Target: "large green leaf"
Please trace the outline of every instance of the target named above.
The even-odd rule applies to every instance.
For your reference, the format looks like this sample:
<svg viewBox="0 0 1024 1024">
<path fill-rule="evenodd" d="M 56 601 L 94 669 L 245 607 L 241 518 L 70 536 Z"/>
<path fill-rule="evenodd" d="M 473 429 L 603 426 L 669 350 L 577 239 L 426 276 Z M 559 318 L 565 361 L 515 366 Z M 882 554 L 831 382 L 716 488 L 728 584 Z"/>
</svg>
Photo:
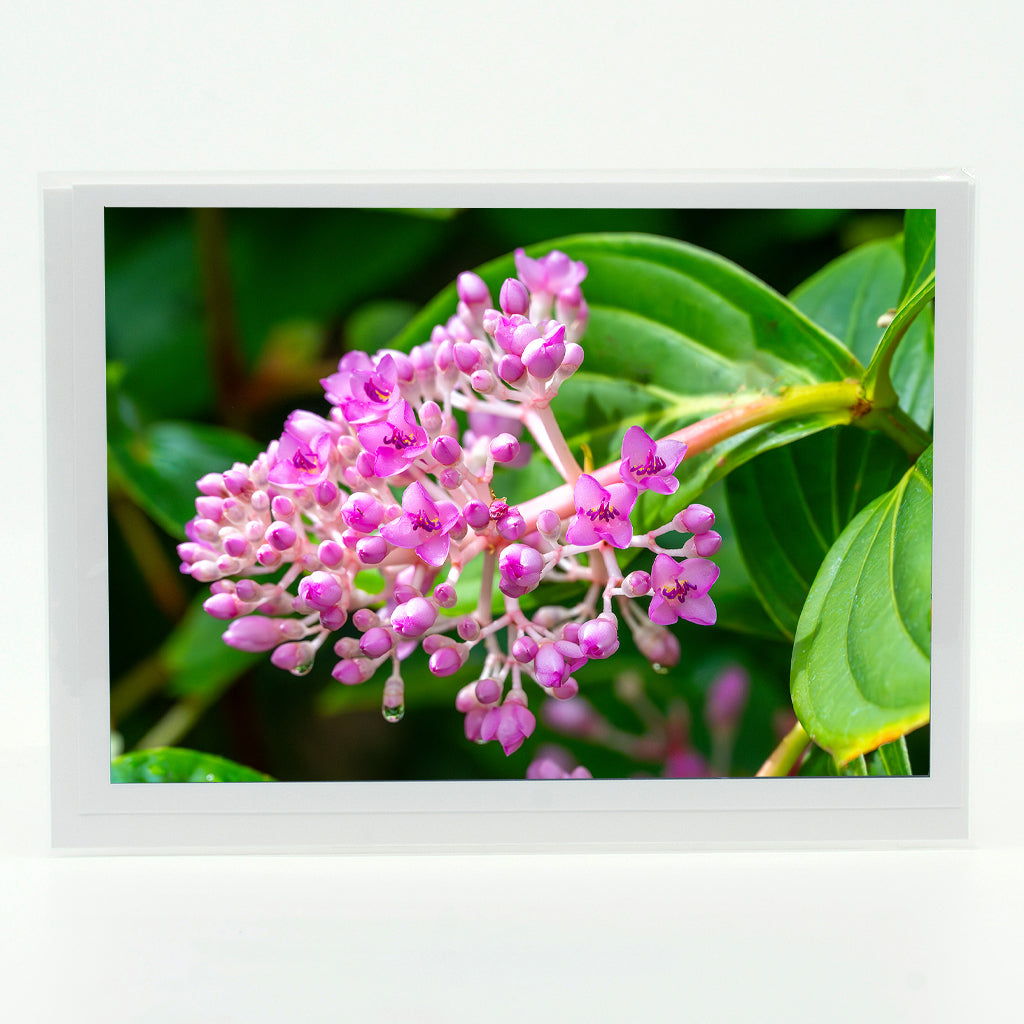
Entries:
<svg viewBox="0 0 1024 1024">
<path fill-rule="evenodd" d="M 822 561 L 847 524 L 865 504 L 891 488 L 905 471 L 908 459 L 898 447 L 883 436 L 841 426 L 764 454 L 734 471 L 725 481 L 729 512 L 736 529 L 739 548 L 754 586 L 768 614 L 787 637 L 793 637 L 809 591 Z"/>
<path fill-rule="evenodd" d="M 899 296 L 900 301 L 917 290 L 935 269 L 936 237 L 936 211 L 932 209 L 912 209 L 906 211 L 904 232 L 905 274 Z"/>
<path fill-rule="evenodd" d="M 811 738 L 843 764 L 924 724 L 928 720 L 930 688 L 932 453 L 930 447 L 893 490 L 874 501 L 849 524 L 829 553 L 813 585 L 796 631 L 791 678 L 791 691 L 795 712 Z"/>
<path fill-rule="evenodd" d="M 222 757 L 183 748 L 165 747 L 129 753 L 113 759 L 111 763 L 111 783 L 179 783 L 212 782 L 261 782 L 274 781 L 270 776 Z"/>
<path fill-rule="evenodd" d="M 668 239 L 633 234 L 564 237 L 527 249 L 535 257 L 556 247 L 589 266 L 584 289 L 592 313 L 583 344 L 586 353 L 583 368 L 563 388 L 551 407 L 571 446 L 589 445 L 597 466 L 617 457 L 625 430 L 637 423 L 653 436 L 661 436 L 719 412 L 763 397 L 785 395 L 789 389 L 857 377 L 864 369 L 841 343 L 810 321 L 782 296 L 732 263 L 712 253 Z M 785 422 L 757 425 L 685 460 L 679 471 L 682 488 L 667 501 L 651 496 L 641 504 L 636 520 L 642 529 L 680 508 L 735 466 L 765 450 L 850 418 L 845 410 L 810 410 Z M 426 341 L 434 324 L 445 322 L 456 306 L 453 285 L 438 295 L 396 338 L 394 345 L 404 348 Z M 513 258 L 507 255 L 477 269 L 496 295 L 503 279 L 515 273 Z"/>
<path fill-rule="evenodd" d="M 904 245 L 898 237 L 864 244 L 833 261 L 793 291 L 789 297 L 801 311 L 844 343 L 862 364 L 868 364 L 883 334 L 883 328 L 878 326 L 879 318 L 900 304 L 905 276 Z M 934 327 L 931 313 L 917 317 L 902 339 L 890 372 L 901 405 L 918 424 L 927 429 L 931 423 L 933 400 Z"/>
<path fill-rule="evenodd" d="M 111 467 L 117 481 L 150 516 L 171 535 L 184 538 L 184 524 L 195 515 L 196 481 L 208 472 L 227 470 L 236 462 L 250 463 L 259 452 L 258 444 L 242 434 L 222 428 L 190 423 L 162 422 L 135 432 L 112 430 L 108 450 Z"/>
<path fill-rule="evenodd" d="M 726 480 L 728 500 L 744 562 L 771 618 L 792 639 L 806 597 L 823 559 L 847 523 L 867 503 L 894 486 L 907 467 L 907 457 L 886 437 L 848 426 L 823 432 L 763 455 L 735 470 Z M 902 243 L 899 238 L 868 243 L 833 261 L 794 291 L 790 298 L 805 313 L 844 342 L 853 354 L 865 362 L 871 358 L 882 333 L 877 318 L 896 302 L 904 272 Z M 919 318 L 902 344 L 912 346 L 917 358 L 903 363 L 908 375 L 903 381 L 921 416 L 931 416 L 931 354 L 924 318 Z M 922 376 L 927 377 L 928 388 L 916 388 Z"/>
</svg>

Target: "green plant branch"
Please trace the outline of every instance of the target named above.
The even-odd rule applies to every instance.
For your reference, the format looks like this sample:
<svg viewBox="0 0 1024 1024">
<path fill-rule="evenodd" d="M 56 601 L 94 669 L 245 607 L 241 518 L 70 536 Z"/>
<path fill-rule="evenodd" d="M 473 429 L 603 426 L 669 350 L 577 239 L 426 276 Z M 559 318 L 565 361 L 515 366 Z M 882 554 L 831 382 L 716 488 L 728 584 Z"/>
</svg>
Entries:
<svg viewBox="0 0 1024 1024">
<path fill-rule="evenodd" d="M 756 774 L 756 777 L 780 777 L 787 776 L 810 743 L 810 737 L 798 721 L 766 760 Z"/>
<path fill-rule="evenodd" d="M 874 410 L 897 408 L 898 398 L 890 378 L 890 372 L 892 361 L 899 344 L 918 315 L 935 297 L 935 274 L 933 270 L 915 292 L 906 298 L 897 311 L 878 344 L 863 378 L 864 395 Z"/>
</svg>

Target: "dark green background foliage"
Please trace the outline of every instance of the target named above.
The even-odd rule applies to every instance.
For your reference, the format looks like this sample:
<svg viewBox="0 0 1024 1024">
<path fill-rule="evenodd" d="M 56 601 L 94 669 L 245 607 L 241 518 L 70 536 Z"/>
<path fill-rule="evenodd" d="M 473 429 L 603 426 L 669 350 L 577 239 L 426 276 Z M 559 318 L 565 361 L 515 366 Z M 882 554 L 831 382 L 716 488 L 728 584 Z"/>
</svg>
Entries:
<svg viewBox="0 0 1024 1024">
<path fill-rule="evenodd" d="M 734 261 L 784 295 L 867 365 L 880 333 L 873 323 L 904 292 L 903 212 L 811 210 L 208 210 L 110 209 L 106 215 L 112 723 L 125 748 L 179 746 L 224 757 L 283 780 L 521 778 L 537 746 L 553 740 L 567 747 L 600 778 L 660 773 L 661 766 L 556 736 L 541 724 L 525 749 L 507 759 L 497 744 L 469 745 L 452 702 L 459 684 L 472 678 L 472 663 L 455 680 L 430 677 L 421 652 L 405 664 L 407 716 L 396 726 L 381 719 L 379 681 L 348 689 L 334 682 L 329 644 L 310 674 L 300 679 L 271 667 L 268 657 L 234 652 L 218 639 L 225 626 L 200 611 L 208 589 L 179 574 L 174 549 L 191 514 L 198 476 L 252 456 L 278 435 L 292 408 L 327 412 L 319 382 L 349 349 L 375 350 L 401 334 L 407 344 L 427 340 L 429 328 L 413 318 L 461 272 L 533 243 L 579 234 L 639 232 L 690 242 Z M 791 647 L 802 605 L 825 554 L 856 512 L 901 480 L 907 458 L 884 438 L 843 426 L 758 455 L 699 499 L 715 508 L 725 540 L 715 591 L 720 625 L 710 629 L 679 623 L 683 659 L 670 674 L 655 674 L 622 628 L 622 651 L 609 662 L 591 662 L 580 674 L 581 692 L 620 729 L 639 734 L 644 724 L 617 696 L 616 679 L 639 677 L 655 709 L 688 708 L 692 746 L 706 756 L 712 746 L 702 717 L 706 690 L 718 670 L 733 663 L 747 667 L 753 684 L 735 747 L 731 773 L 752 775 L 777 743 L 780 718 L 788 711 Z M 922 319 L 899 349 L 892 376 L 904 406 L 924 428 L 931 424 L 930 328 Z M 581 378 L 576 400 L 563 388 L 571 442 L 590 441 L 600 462 L 616 444 L 615 426 L 592 422 L 602 384 Z M 621 379 L 633 357 L 595 339 L 583 370 Z M 538 458 L 523 479 L 507 482 L 522 491 L 558 483 Z M 583 289 L 590 301 L 608 300 L 615 283 L 597 267 Z M 119 779 L 153 780 L 152 757 L 121 762 Z M 915 772 L 928 771 L 926 728 L 908 737 Z M 779 504 L 762 508 L 765 480 L 791 480 Z M 749 550 L 754 537 L 778 551 L 777 565 Z M 825 487 L 814 470 L 829 459 L 842 469 Z M 693 463 L 694 494 L 718 475 Z M 685 380 L 655 381 L 673 391 L 685 390 Z M 542 694 L 530 684 L 531 707 L 538 711 Z M 185 771 L 177 762 L 167 769 L 175 779 Z"/>
</svg>

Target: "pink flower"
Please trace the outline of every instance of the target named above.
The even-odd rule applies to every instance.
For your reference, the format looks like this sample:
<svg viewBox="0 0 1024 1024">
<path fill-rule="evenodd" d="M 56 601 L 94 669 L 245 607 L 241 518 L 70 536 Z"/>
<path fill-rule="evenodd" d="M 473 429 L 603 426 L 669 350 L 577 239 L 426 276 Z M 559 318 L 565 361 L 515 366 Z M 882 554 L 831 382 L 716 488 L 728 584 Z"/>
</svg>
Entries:
<svg viewBox="0 0 1024 1024">
<path fill-rule="evenodd" d="M 338 432 L 338 428 L 318 415 L 302 410 L 297 410 L 288 417 L 283 434 L 278 443 L 275 461 L 268 474 L 268 480 L 277 487 L 294 488 L 313 486 L 325 480 L 329 471 L 331 454 Z"/>
<path fill-rule="evenodd" d="M 681 618 L 702 625 L 713 625 L 717 617 L 716 609 L 708 593 L 719 574 L 719 566 L 703 558 L 688 558 L 679 563 L 667 555 L 659 555 L 655 558 L 651 575 L 653 586 L 649 615 L 651 621 L 663 625 L 669 625 Z"/>
<path fill-rule="evenodd" d="M 374 458 L 373 473 L 379 477 L 386 477 L 402 472 L 428 449 L 428 435 L 418 422 L 411 406 L 406 400 L 401 400 L 389 410 L 385 420 L 364 425 L 357 429 L 358 440 Z"/>
<path fill-rule="evenodd" d="M 687 445 L 678 441 L 666 440 L 655 442 L 640 426 L 632 426 L 625 433 L 621 450 L 620 476 L 623 481 L 641 490 L 648 489 L 666 495 L 674 493 L 678 488 L 679 482 L 673 474 L 686 453 Z"/>
<path fill-rule="evenodd" d="M 574 488 L 574 500 L 576 515 L 568 526 L 566 538 L 570 545 L 588 546 L 603 540 L 617 548 L 627 548 L 633 536 L 633 529 L 629 517 L 637 498 L 637 488 L 625 483 L 614 484 L 607 490 L 592 476 L 583 473 L 578 479 Z"/>
<path fill-rule="evenodd" d="M 381 525 L 380 532 L 387 541 L 401 548 L 412 548 L 423 561 L 432 566 L 441 566 L 448 556 L 450 545 L 449 533 L 459 519 L 459 510 L 453 502 L 444 501 L 434 504 L 422 483 L 417 481 L 407 487 L 402 498 L 403 514 L 399 518 Z"/>
<path fill-rule="evenodd" d="M 535 717 L 525 705 L 526 698 L 524 692 L 517 690 L 511 690 L 500 707 L 489 709 L 480 724 L 480 737 L 483 741 L 498 740 L 507 757 L 519 749 L 527 738 L 533 733 L 536 723 Z"/>
<path fill-rule="evenodd" d="M 381 356 L 375 367 L 368 369 L 355 369 L 351 374 L 348 381 L 352 397 L 341 404 L 345 420 L 353 424 L 364 424 L 382 419 L 400 398 L 397 366 L 393 356 L 386 354 Z"/>
<path fill-rule="evenodd" d="M 563 252 L 554 250 L 539 259 L 533 259 L 527 256 L 521 247 L 515 251 L 514 258 L 519 279 L 534 293 L 543 292 L 554 295 L 579 285 L 587 277 L 587 267 L 582 261 L 573 261 Z"/>
</svg>

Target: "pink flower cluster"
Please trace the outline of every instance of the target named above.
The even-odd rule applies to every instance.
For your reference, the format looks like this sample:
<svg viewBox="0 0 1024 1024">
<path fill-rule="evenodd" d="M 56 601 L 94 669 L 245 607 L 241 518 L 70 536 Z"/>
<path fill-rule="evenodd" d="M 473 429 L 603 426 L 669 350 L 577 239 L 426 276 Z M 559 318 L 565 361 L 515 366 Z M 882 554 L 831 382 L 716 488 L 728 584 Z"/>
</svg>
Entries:
<svg viewBox="0 0 1024 1024">
<path fill-rule="evenodd" d="M 667 668 L 679 661 L 679 644 L 667 627 L 679 619 L 712 625 L 716 612 L 709 591 L 719 572 L 709 559 L 721 544 L 710 508 L 691 504 L 658 530 L 636 535 L 630 516 L 643 491 L 672 495 L 687 445 L 670 439 L 655 441 L 636 425 L 625 432 L 619 464 L 582 474 L 557 424 L 550 403 L 584 360 L 580 340 L 590 315 L 580 287 L 587 267 L 556 251 L 534 260 L 517 250 L 517 277 L 504 281 L 496 308 L 486 283 L 473 272 L 459 275 L 457 313 L 412 351 L 348 352 L 322 384 L 331 409 L 327 417 L 300 409 L 289 416 L 281 436 L 251 464 L 204 476 L 180 552 L 182 571 L 211 586 L 204 610 L 227 623 L 224 642 L 245 651 L 270 651 L 273 664 L 298 675 L 309 671 L 320 648 L 333 638 L 334 678 L 346 685 L 364 684 L 384 668 L 383 717 L 396 722 L 405 711 L 401 663 L 421 647 L 435 676 L 455 675 L 478 649 L 485 655 L 476 679 L 457 693 L 468 739 L 497 742 L 511 755 L 535 730 L 523 678 L 531 678 L 552 698 L 566 702 L 578 694 L 577 674 L 589 661 L 609 658 L 619 647 L 619 614 L 646 658 Z M 524 429 L 572 487 L 571 509 L 531 494 L 526 513 L 490 489 L 496 466 L 522 467 L 532 455 Z M 583 599 L 570 607 L 519 603 L 546 581 L 582 581 L 589 585 Z M 633 547 L 654 552 L 652 569 L 621 573 L 617 553 Z M 680 549 L 662 549 L 657 538 L 671 531 L 693 534 Z M 477 597 L 475 611 L 454 612 L 466 592 Z M 651 595 L 646 616 L 637 607 L 637 598 Z M 467 570 L 475 562 L 482 568 L 470 584 Z"/>
</svg>

